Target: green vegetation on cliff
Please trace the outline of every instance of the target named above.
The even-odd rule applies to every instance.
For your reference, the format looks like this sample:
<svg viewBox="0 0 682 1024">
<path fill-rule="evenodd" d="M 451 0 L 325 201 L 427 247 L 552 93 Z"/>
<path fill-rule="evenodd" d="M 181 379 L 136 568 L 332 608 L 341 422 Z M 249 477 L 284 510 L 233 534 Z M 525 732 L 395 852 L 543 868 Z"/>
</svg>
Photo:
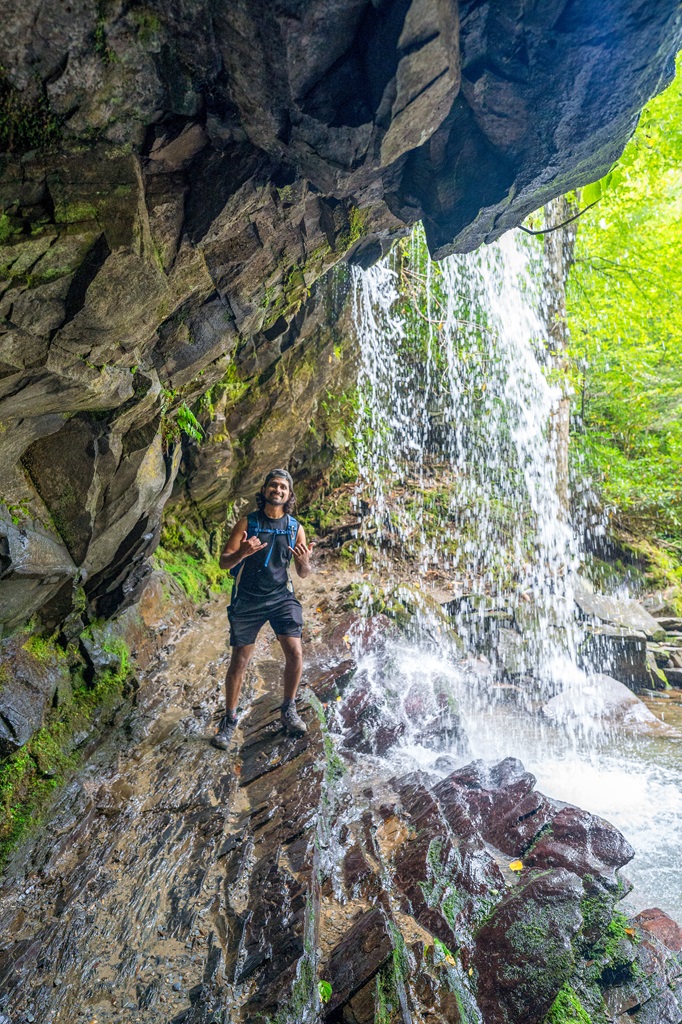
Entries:
<svg viewBox="0 0 682 1024">
<path fill-rule="evenodd" d="M 582 479 L 590 477 L 602 502 L 611 513 L 615 527 L 634 537 L 645 536 L 656 540 L 670 559 L 657 558 L 660 580 L 682 583 L 682 354 L 682 309 L 678 298 L 682 289 L 682 73 L 669 88 L 646 106 L 635 133 L 612 173 L 610 185 L 596 205 L 578 220 L 575 260 L 568 287 L 568 320 L 577 375 L 572 444 L 575 472 Z"/>
<path fill-rule="evenodd" d="M 29 636 L 22 648 L 39 665 L 54 664 L 61 672 L 65 683 L 56 707 L 51 709 L 44 724 L 21 749 L 0 762 L 0 869 L 13 847 L 41 820 L 43 812 L 49 807 L 54 795 L 80 763 L 82 756 L 82 746 L 96 727 L 119 704 L 130 669 L 130 654 L 124 641 L 105 629 L 94 626 L 85 631 L 84 638 L 98 646 L 108 664 L 89 684 L 84 678 L 84 666 L 81 660 L 67 659 L 67 655 L 53 640 L 38 636 Z"/>
</svg>

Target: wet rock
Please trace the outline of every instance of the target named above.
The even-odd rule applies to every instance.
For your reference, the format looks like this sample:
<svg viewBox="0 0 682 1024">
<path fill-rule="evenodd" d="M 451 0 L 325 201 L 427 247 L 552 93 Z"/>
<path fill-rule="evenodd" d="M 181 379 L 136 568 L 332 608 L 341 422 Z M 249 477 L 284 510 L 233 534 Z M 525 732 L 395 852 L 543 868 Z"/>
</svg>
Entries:
<svg viewBox="0 0 682 1024">
<path fill-rule="evenodd" d="M 579 713 L 585 713 L 597 723 L 604 724 L 629 732 L 646 734 L 677 735 L 676 730 L 658 719 L 628 687 L 607 675 L 599 673 L 589 677 L 586 683 L 581 687 L 580 702 L 581 712 L 576 710 L 576 695 L 570 691 L 566 691 L 554 697 L 543 706 L 542 713 L 549 720 L 558 723 L 569 720 Z"/>
<path fill-rule="evenodd" d="M 597 672 L 605 672 L 634 691 L 651 686 L 652 679 L 647 656 L 647 642 L 644 634 L 636 635 L 630 631 L 608 626 L 589 628 L 586 638 L 581 645 L 579 654 L 580 662 L 585 668 Z"/>
<path fill-rule="evenodd" d="M 682 633 L 682 618 L 678 617 L 662 617 L 656 616 L 656 620 L 660 628 L 669 633 Z"/>
<path fill-rule="evenodd" d="M 682 930 L 678 924 L 664 912 L 657 907 L 639 912 L 633 920 L 640 927 L 660 940 L 667 948 L 678 952 L 682 951 Z"/>
<path fill-rule="evenodd" d="M 662 627 L 652 615 L 636 602 L 619 599 L 609 596 L 587 592 L 584 588 L 577 587 L 575 593 L 575 601 L 583 616 L 589 620 L 598 621 L 625 630 L 642 632 L 646 636 L 652 639 L 662 638 Z"/>
<path fill-rule="evenodd" d="M 536 780 L 517 759 L 509 758 L 491 767 L 480 761 L 476 761 L 454 772 L 435 786 L 434 792 L 450 824 L 458 834 L 471 835 L 477 833 L 511 857 L 518 857 L 532 840 L 547 824 L 551 818 L 552 808 L 547 798 L 533 792 Z"/>
<path fill-rule="evenodd" d="M 389 927 L 383 907 L 376 907 L 363 915 L 348 931 L 341 942 L 331 952 L 327 968 L 332 990 L 332 996 L 325 1012 L 331 1012 L 338 1006 L 349 1001 L 352 997 L 392 954 L 393 948 Z"/>
<path fill-rule="evenodd" d="M 631 860 L 635 852 L 619 831 L 603 819 L 575 807 L 565 806 L 555 811 L 545 833 L 539 838 L 525 858 L 525 862 L 529 867 L 546 868 L 565 868 L 582 878 L 587 875 L 616 886 L 616 871 Z"/>
<path fill-rule="evenodd" d="M 70 677 L 66 660 L 59 656 L 57 647 L 51 647 L 43 641 L 32 642 L 32 638 L 21 634 L 0 643 L 0 754 L 7 755 L 23 746 L 43 723 L 45 713 L 60 696 L 67 697 L 70 691 Z"/>
<path fill-rule="evenodd" d="M 478 975 L 478 1002 L 487 1024 L 516 1024 L 520 1021 L 538 1024 L 549 1010 L 559 990 L 574 971 L 575 959 L 571 941 L 578 931 L 582 921 L 579 906 L 583 888 L 578 877 L 568 870 L 560 869 L 536 874 L 524 881 L 497 906 L 477 934 L 474 962 Z"/>
<path fill-rule="evenodd" d="M 670 667 L 666 667 L 665 674 L 667 681 L 671 686 L 682 690 L 682 668 L 674 666 Z"/>
</svg>

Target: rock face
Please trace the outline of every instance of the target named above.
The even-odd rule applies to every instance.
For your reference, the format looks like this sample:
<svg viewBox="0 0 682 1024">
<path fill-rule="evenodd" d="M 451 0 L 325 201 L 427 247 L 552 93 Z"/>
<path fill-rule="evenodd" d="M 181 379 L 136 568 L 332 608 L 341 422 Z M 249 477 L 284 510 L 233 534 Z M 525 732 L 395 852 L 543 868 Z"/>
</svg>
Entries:
<svg viewBox="0 0 682 1024">
<path fill-rule="evenodd" d="M 320 298 L 310 294 L 316 281 L 341 260 L 367 267 L 422 218 L 433 254 L 467 250 L 495 237 L 553 196 L 601 176 L 621 149 L 638 109 L 672 72 L 665 59 L 676 50 L 679 14 L 675 1 L 620 0 L 604 9 L 585 0 L 548 6 L 447 0 L 317 0 L 309 4 L 239 0 L 223 5 L 85 3 L 60 10 L 29 0 L 6 11 L 0 44 L 1 250 L 0 422 L 2 622 L 11 628 L 38 612 L 46 624 L 60 623 L 85 596 L 88 615 L 107 616 L 136 599 L 144 585 L 161 518 L 180 460 L 177 423 L 187 422 L 185 408 L 219 382 L 231 399 L 205 415 L 211 450 L 185 451 L 184 497 L 213 517 L 254 488 L 249 463 L 255 438 L 276 434 L 271 453 L 306 474 L 310 451 L 301 422 L 287 430 L 293 406 L 314 410 L 330 375 L 322 370 L 329 340 L 313 344 L 305 321 Z M 317 364 L 283 402 L 277 401 L 296 348 L 305 348 Z"/>
<path fill-rule="evenodd" d="M 230 754 L 217 753 L 207 742 L 223 633 L 222 610 L 216 606 L 199 631 L 189 631 L 142 686 L 125 728 L 94 752 L 58 805 L 48 833 L 35 834 L 25 868 L 11 861 L 4 883 L 0 935 L 0 1014 L 61 1024 L 85 1010 L 104 1023 L 137 1018 L 140 1023 L 208 1024 L 221 1016 L 237 1024 L 327 1021 L 331 1024 L 371 1024 L 421 1019 L 440 1024 L 536 1024 L 566 1020 L 609 1022 L 682 1021 L 680 931 L 661 911 L 645 912 L 631 923 L 616 909 L 628 886 L 618 874 L 634 851 L 608 822 L 535 792 L 535 779 L 512 757 L 492 766 L 476 761 L 440 779 L 416 772 L 387 780 L 381 760 L 367 754 L 360 771 L 328 730 L 324 708 L 311 693 L 301 707 L 309 732 L 297 740 L 283 736 L 278 720 L 279 667 L 261 646 L 257 658 L 258 685 Z M 308 675 L 312 688 L 328 686 L 329 665 Z"/>
</svg>

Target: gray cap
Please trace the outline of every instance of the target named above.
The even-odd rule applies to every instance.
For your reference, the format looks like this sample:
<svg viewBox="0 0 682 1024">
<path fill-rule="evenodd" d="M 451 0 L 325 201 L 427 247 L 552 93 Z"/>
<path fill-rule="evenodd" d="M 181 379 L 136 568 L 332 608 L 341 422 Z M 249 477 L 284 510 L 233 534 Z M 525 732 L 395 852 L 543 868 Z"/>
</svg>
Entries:
<svg viewBox="0 0 682 1024">
<path fill-rule="evenodd" d="M 263 487 L 267 486 L 271 479 L 275 477 L 282 477 L 288 482 L 290 489 L 293 493 L 294 486 L 291 474 L 285 468 L 277 468 L 268 472 L 264 482 Z"/>
</svg>

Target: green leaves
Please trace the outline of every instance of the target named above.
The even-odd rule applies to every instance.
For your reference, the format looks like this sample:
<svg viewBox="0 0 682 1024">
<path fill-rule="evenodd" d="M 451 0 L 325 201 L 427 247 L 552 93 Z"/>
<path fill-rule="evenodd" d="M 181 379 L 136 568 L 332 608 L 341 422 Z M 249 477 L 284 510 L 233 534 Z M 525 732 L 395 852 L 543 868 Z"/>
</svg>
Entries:
<svg viewBox="0 0 682 1024">
<path fill-rule="evenodd" d="M 318 990 L 320 1001 L 324 1004 L 328 1003 L 332 995 L 332 986 L 327 980 L 318 980 Z"/>
<path fill-rule="evenodd" d="M 184 402 L 179 408 L 177 413 L 176 420 L 179 428 L 198 443 L 202 441 L 204 434 L 203 428 L 190 409 Z"/>
<path fill-rule="evenodd" d="M 624 177 L 623 171 L 615 164 L 606 175 L 597 181 L 587 185 L 581 189 L 581 198 L 584 204 L 588 206 L 595 204 L 604 196 L 609 189 L 616 188 L 619 183 L 623 181 Z"/>
<path fill-rule="evenodd" d="M 573 453 L 575 472 L 583 482 L 591 480 L 605 506 L 612 508 L 619 523 L 635 532 L 644 532 L 675 545 L 682 545 L 682 307 L 678 299 L 682 289 L 682 80 L 679 74 L 669 88 L 650 102 L 620 160 L 603 179 L 582 189 L 582 204 L 599 199 L 598 205 L 577 220 L 576 259 L 568 285 L 568 319 L 574 363 L 581 369 L 575 384 Z"/>
</svg>

